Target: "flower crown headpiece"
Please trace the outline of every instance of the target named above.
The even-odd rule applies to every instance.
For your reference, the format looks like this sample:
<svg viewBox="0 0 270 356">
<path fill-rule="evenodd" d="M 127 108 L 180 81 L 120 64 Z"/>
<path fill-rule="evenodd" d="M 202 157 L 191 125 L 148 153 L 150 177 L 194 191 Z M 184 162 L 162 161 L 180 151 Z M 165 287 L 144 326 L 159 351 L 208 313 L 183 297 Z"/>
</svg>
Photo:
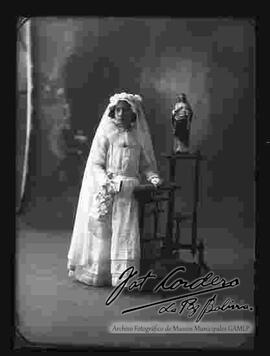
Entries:
<svg viewBox="0 0 270 356">
<path fill-rule="evenodd" d="M 129 93 L 123 92 L 121 93 L 117 93 L 110 97 L 110 106 L 114 106 L 115 105 L 121 100 L 125 100 L 136 106 L 137 104 L 142 102 L 142 97 L 138 95 L 131 94 Z"/>
</svg>

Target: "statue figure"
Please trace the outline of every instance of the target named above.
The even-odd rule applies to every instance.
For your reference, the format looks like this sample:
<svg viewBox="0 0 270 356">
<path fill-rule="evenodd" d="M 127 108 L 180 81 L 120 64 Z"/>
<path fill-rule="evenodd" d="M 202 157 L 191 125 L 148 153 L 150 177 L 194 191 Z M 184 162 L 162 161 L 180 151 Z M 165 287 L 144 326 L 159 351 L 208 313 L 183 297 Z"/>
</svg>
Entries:
<svg viewBox="0 0 270 356">
<path fill-rule="evenodd" d="M 174 144 L 173 153 L 189 153 L 189 138 L 190 134 L 191 122 L 193 116 L 193 112 L 185 94 L 181 93 L 179 96 L 172 112 L 172 123 L 174 138 Z"/>
</svg>

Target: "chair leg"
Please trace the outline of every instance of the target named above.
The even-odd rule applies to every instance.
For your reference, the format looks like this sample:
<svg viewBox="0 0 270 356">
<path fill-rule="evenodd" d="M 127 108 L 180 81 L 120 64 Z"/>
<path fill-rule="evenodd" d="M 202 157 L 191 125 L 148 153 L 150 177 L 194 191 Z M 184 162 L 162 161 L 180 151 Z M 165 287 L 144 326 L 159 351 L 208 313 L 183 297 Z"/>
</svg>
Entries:
<svg viewBox="0 0 270 356">
<path fill-rule="evenodd" d="M 176 228 L 175 241 L 176 243 L 180 243 L 180 237 L 181 239 L 180 230 L 180 221 L 176 221 Z"/>
<path fill-rule="evenodd" d="M 198 262 L 200 270 L 200 273 L 201 275 L 206 273 L 209 272 L 210 269 L 209 268 L 205 262 L 204 259 L 204 251 L 205 247 L 202 240 L 200 240 L 200 241 L 197 248 L 198 252 Z"/>
</svg>

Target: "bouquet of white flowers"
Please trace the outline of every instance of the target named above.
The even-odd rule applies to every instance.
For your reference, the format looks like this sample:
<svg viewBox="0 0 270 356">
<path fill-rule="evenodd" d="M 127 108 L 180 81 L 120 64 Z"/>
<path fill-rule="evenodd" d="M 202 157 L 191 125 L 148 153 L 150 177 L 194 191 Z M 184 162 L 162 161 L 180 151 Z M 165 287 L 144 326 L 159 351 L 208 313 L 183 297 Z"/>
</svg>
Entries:
<svg viewBox="0 0 270 356">
<path fill-rule="evenodd" d="M 106 216 L 108 213 L 112 205 L 113 199 L 113 194 L 109 192 L 108 191 L 107 187 L 103 187 L 103 189 L 98 192 L 95 198 L 97 206 L 97 210 L 100 217 Z"/>
<path fill-rule="evenodd" d="M 114 195 L 121 190 L 121 182 L 119 181 L 114 181 L 110 179 L 108 179 L 105 184 L 101 186 L 100 190 L 98 191 L 94 197 L 94 204 L 92 205 L 92 209 L 90 212 L 90 214 L 94 219 L 102 221 L 111 211 L 113 202 Z"/>
</svg>

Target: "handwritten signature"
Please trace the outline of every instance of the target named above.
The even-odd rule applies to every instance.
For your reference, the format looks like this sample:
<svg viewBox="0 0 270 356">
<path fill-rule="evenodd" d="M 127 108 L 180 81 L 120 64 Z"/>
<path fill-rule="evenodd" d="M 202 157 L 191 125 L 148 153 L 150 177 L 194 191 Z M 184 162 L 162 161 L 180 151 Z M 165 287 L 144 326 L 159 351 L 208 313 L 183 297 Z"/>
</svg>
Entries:
<svg viewBox="0 0 270 356">
<path fill-rule="evenodd" d="M 179 266 L 174 269 L 168 274 L 153 288 L 154 294 L 160 290 L 165 291 L 174 291 L 180 288 L 188 290 L 188 293 L 133 307 L 122 311 L 122 314 L 125 314 L 152 307 L 161 306 L 158 310 L 158 314 L 171 313 L 176 313 L 181 314 L 187 311 L 187 317 L 190 318 L 197 315 L 196 322 L 198 322 L 207 314 L 220 311 L 222 312 L 230 310 L 242 310 L 253 311 L 253 307 L 249 306 L 248 304 L 240 305 L 236 303 L 232 299 L 228 298 L 220 305 L 216 305 L 217 294 L 213 294 L 202 306 L 198 301 L 197 296 L 228 289 L 234 288 L 240 285 L 240 278 L 234 278 L 228 282 L 225 278 L 213 274 L 213 272 L 209 272 L 204 276 L 198 278 L 190 282 L 182 278 L 175 279 L 177 272 L 186 272 L 185 266 Z M 124 271 L 119 278 L 120 283 L 116 286 L 106 300 L 106 305 L 108 306 L 115 302 L 126 287 L 130 291 L 136 289 L 141 291 L 149 279 L 157 279 L 157 275 L 153 274 L 153 270 L 149 270 L 144 276 L 135 277 L 138 273 L 132 265 Z"/>
</svg>

